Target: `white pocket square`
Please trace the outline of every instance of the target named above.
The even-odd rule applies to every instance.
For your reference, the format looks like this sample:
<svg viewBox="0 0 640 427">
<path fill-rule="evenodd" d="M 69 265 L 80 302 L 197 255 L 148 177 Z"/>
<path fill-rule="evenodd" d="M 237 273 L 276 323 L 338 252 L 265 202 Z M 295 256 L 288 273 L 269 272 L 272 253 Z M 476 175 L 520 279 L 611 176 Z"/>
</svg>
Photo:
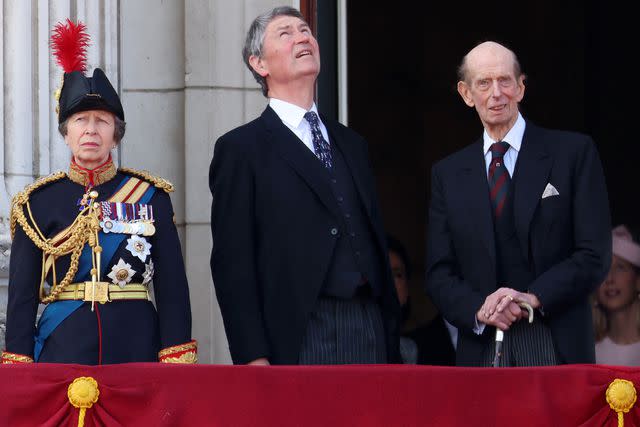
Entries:
<svg viewBox="0 0 640 427">
<path fill-rule="evenodd" d="M 545 188 L 541 198 L 543 199 L 548 197 L 555 196 L 559 195 L 559 193 L 555 187 L 550 183 L 548 183 Z"/>
</svg>

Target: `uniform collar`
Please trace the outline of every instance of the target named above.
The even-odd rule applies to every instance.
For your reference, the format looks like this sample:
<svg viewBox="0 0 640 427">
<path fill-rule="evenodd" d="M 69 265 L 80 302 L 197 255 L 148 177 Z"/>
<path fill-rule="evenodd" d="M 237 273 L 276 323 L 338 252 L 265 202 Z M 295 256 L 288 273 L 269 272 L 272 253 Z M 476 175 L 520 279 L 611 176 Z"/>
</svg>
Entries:
<svg viewBox="0 0 640 427">
<path fill-rule="evenodd" d="M 110 155 L 106 162 L 92 170 L 87 169 L 77 164 L 73 158 L 71 161 L 68 176 L 71 181 L 86 187 L 91 187 L 100 185 L 114 178 L 117 171 L 112 159 Z"/>
</svg>

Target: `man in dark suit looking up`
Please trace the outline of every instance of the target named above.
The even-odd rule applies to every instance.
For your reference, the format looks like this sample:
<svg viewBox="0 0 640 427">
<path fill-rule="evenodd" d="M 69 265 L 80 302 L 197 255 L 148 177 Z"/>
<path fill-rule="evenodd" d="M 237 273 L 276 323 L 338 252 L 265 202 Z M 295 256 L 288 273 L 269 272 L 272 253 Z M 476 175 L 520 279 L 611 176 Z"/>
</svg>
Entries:
<svg viewBox="0 0 640 427">
<path fill-rule="evenodd" d="M 592 140 L 587 136 L 575 133 L 543 129 L 524 119 L 518 109 L 525 92 L 524 76 L 514 52 L 497 43 L 485 42 L 475 47 L 465 56 L 459 69 L 458 92 L 469 107 L 475 107 L 484 128 L 484 135 L 473 144 L 435 164 L 432 171 L 432 189 L 427 242 L 427 290 L 446 319 L 460 329 L 456 364 L 466 366 L 490 366 L 495 354 L 494 339 L 496 328 L 506 331 L 501 366 L 552 365 L 566 363 L 594 363 L 594 343 L 588 294 L 603 280 L 611 257 L 610 217 L 607 194 L 600 160 Z M 517 303 L 527 303 L 535 309 L 534 323 L 523 321 L 527 314 Z"/>
<path fill-rule="evenodd" d="M 223 135 L 216 143 L 210 170 L 210 187 L 213 197 L 211 225 L 213 238 L 211 270 L 233 360 L 237 364 L 331 364 L 400 362 L 398 333 L 400 310 L 389 268 L 386 245 L 365 140 L 346 127 L 318 115 L 314 99 L 314 87 L 320 68 L 319 46 L 299 11 L 289 7 L 278 7 L 256 18 L 249 29 L 243 51 L 244 61 L 269 99 L 269 105 L 260 117 Z"/>
</svg>

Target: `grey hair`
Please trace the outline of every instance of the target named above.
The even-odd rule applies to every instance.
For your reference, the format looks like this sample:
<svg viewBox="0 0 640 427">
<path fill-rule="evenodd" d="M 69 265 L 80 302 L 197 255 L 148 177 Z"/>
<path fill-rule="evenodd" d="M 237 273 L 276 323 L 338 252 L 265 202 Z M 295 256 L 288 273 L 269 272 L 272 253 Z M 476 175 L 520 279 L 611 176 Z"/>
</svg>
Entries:
<svg viewBox="0 0 640 427">
<path fill-rule="evenodd" d="M 120 143 L 125 134 L 126 128 L 126 122 L 122 120 L 114 114 L 114 141 L 118 144 Z M 59 124 L 58 128 L 59 132 L 63 137 L 66 136 L 68 131 L 67 128 L 69 117 Z"/>
<path fill-rule="evenodd" d="M 517 81 L 523 73 L 518 59 L 515 53 L 507 46 L 501 43 L 493 42 L 500 45 L 506 49 L 511 53 L 513 60 L 514 74 Z M 457 76 L 459 81 L 467 82 L 468 75 L 467 74 L 467 58 L 468 54 L 463 57 L 461 64 L 457 67 Z M 484 42 L 477 44 L 474 48 L 478 46 Z"/>
<path fill-rule="evenodd" d="M 242 52 L 243 60 L 246 65 L 251 72 L 255 79 L 260 85 L 264 96 L 268 96 L 268 86 L 265 78 L 255 71 L 249 62 L 250 56 L 261 58 L 262 54 L 264 39 L 266 28 L 271 21 L 280 16 L 289 16 L 296 17 L 304 21 L 304 16 L 295 8 L 287 6 L 281 6 L 272 9 L 256 17 L 252 23 L 247 33 Z"/>
</svg>

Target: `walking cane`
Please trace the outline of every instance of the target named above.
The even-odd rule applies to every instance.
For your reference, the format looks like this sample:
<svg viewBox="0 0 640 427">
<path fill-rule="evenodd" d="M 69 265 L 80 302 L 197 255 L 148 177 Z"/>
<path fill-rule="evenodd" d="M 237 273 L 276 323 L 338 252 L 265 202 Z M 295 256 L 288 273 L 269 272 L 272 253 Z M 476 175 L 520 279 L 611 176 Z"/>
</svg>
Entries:
<svg viewBox="0 0 640 427">
<path fill-rule="evenodd" d="M 499 367 L 499 364 L 502 353 L 502 346 L 505 332 L 496 327 L 495 346 L 495 354 L 493 362 L 493 367 Z M 518 305 L 528 311 L 528 322 L 533 323 L 534 313 L 533 309 L 531 305 L 525 302 L 518 302 Z"/>
</svg>

